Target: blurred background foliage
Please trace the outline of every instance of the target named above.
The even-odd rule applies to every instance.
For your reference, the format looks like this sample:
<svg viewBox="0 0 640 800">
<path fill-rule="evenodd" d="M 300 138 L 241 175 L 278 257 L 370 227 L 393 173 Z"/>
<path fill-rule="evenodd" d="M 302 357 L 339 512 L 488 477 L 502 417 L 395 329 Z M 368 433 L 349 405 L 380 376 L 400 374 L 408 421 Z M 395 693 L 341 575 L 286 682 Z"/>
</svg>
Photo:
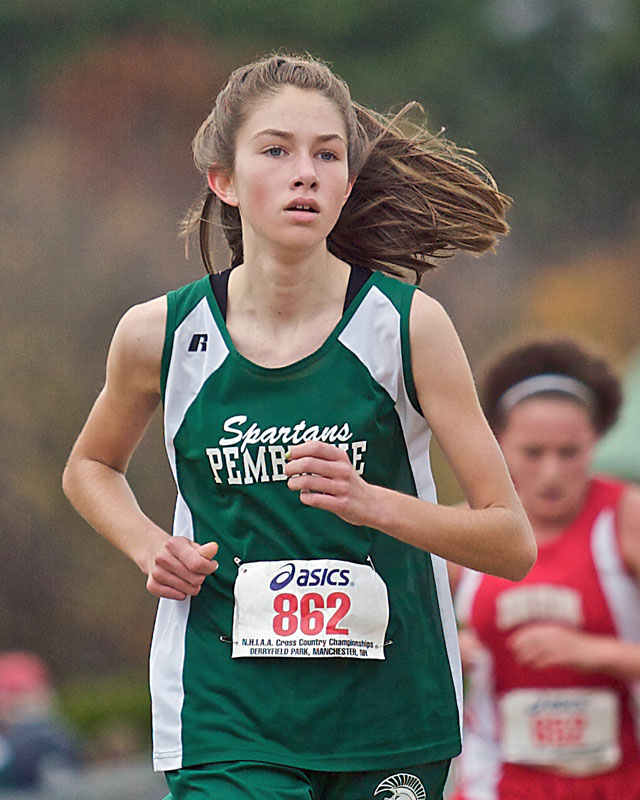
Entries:
<svg viewBox="0 0 640 800">
<path fill-rule="evenodd" d="M 354 98 L 383 111 L 415 99 L 424 105 L 430 127 L 477 152 L 515 203 L 509 218 L 513 229 L 496 254 L 479 260 L 458 256 L 424 279 L 423 287 L 442 301 L 452 315 L 474 366 L 503 339 L 540 331 L 569 332 L 597 341 L 625 371 L 638 343 L 640 213 L 637 152 L 640 135 L 640 3 L 636 0 L 329 0 L 304 2 L 129 0 L 2 0 L 0 7 L 0 216 L 3 341 L 0 358 L 3 381 L 0 417 L 5 466 L 0 490 L 3 529 L 0 564 L 0 646 L 33 649 L 46 657 L 60 681 L 103 680 L 126 673 L 135 693 L 142 684 L 155 605 L 138 571 L 71 512 L 58 487 L 65 458 L 101 385 L 107 348 L 115 324 L 126 308 L 202 275 L 196 254 L 186 262 L 177 224 L 201 183 L 190 161 L 190 140 L 230 70 L 271 49 L 305 50 L 326 59 L 349 82 Z M 133 460 L 130 476 L 144 509 L 164 526 L 170 526 L 173 492 L 161 445 L 161 422 L 157 419 Z M 459 498 L 458 489 L 436 451 L 441 496 L 447 503 Z M 72 686 L 66 697 L 75 717 L 90 729 L 93 718 Z"/>
</svg>

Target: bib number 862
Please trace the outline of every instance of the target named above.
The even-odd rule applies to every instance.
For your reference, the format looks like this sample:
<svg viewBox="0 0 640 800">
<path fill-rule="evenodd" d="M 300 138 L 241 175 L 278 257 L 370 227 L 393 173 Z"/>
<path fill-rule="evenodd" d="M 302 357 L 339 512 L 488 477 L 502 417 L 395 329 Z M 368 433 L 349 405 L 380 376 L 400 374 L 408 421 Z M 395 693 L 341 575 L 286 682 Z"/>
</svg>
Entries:
<svg viewBox="0 0 640 800">
<path fill-rule="evenodd" d="M 299 628 L 302 633 L 309 636 L 314 636 L 322 633 L 325 626 L 325 618 L 323 609 L 337 609 L 326 623 L 326 635 L 349 635 L 349 629 L 337 627 L 350 609 L 351 603 L 349 596 L 342 592 L 333 592 L 327 596 L 325 605 L 325 599 L 320 593 L 310 592 L 305 594 L 299 599 L 294 593 L 278 593 L 274 598 L 273 608 L 276 613 L 273 619 L 273 629 L 275 634 L 279 636 L 292 636 Z"/>
</svg>

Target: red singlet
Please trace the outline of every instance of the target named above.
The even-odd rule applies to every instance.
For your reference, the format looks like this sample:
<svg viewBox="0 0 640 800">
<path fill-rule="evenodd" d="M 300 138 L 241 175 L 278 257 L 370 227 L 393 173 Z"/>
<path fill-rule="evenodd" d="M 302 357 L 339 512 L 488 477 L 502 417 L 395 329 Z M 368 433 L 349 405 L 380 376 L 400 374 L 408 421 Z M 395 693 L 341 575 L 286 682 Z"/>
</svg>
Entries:
<svg viewBox="0 0 640 800">
<path fill-rule="evenodd" d="M 464 569 L 456 594 L 456 606 L 461 623 L 470 626 L 486 650 L 466 676 L 465 736 L 462 754 L 455 763 L 456 787 L 455 800 L 637 800 L 640 796 L 640 752 L 636 730 L 640 736 L 640 716 L 634 710 L 634 686 L 603 674 L 589 674 L 562 667 L 535 669 L 516 662 L 506 642 L 517 629 L 530 623 L 551 622 L 597 634 L 640 641 L 640 588 L 625 568 L 620 555 L 616 514 L 625 485 L 607 480 L 593 479 L 580 515 L 556 538 L 540 546 L 537 562 L 525 580 L 516 583 Z"/>
</svg>

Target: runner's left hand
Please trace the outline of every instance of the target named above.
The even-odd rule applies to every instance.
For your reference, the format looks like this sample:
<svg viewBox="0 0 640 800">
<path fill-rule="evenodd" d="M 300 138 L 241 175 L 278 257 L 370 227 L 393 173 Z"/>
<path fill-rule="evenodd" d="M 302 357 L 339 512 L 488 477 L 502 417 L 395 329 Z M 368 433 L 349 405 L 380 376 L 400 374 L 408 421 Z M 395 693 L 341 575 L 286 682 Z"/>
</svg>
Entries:
<svg viewBox="0 0 640 800">
<path fill-rule="evenodd" d="M 312 441 L 291 447 L 289 460 L 285 467 L 285 472 L 289 477 L 288 486 L 291 490 L 300 492 L 300 499 L 303 504 L 332 512 L 353 525 L 366 525 L 371 518 L 371 487 L 355 470 L 347 454 L 341 449 L 333 445 L 317 441 Z"/>
</svg>

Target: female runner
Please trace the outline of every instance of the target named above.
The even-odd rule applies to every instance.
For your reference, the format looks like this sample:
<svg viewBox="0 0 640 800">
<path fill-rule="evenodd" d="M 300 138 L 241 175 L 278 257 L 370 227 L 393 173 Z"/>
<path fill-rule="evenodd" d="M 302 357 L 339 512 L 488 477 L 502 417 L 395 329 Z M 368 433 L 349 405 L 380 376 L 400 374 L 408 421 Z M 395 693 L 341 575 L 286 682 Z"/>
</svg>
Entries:
<svg viewBox="0 0 640 800">
<path fill-rule="evenodd" d="M 118 326 L 109 352 L 106 382 L 70 455 L 63 482 L 71 502 L 93 526 L 137 563 L 160 600 L 150 655 L 155 767 L 166 772 L 172 798 L 359 799 L 373 795 L 440 798 L 451 757 L 459 751 L 460 670 L 444 558 L 517 581 L 536 558 L 533 537 L 495 441 L 479 407 L 468 366 L 451 323 L 437 302 L 387 274 L 422 273 L 429 255 L 490 249 L 504 226 L 505 200 L 481 166 L 455 147 L 402 120 L 390 121 L 352 102 L 346 85 L 323 64 L 309 57 L 273 55 L 234 71 L 194 140 L 194 155 L 208 188 L 190 223 L 200 226 L 201 251 L 211 272 L 216 230 L 223 230 L 232 251 L 232 267 L 129 310 Z M 165 441 L 178 492 L 172 537 L 141 512 L 124 476 L 130 458 L 160 400 L 164 409 Z M 470 509 L 438 507 L 429 466 L 429 431 L 434 431 L 468 497 Z"/>
<path fill-rule="evenodd" d="M 456 767 L 459 800 L 520 800 L 546 797 L 554 800 L 640 798 L 640 752 L 638 748 L 633 680 L 640 678 L 640 488 L 590 474 L 590 465 L 596 441 L 616 419 L 621 400 L 619 383 L 606 361 L 572 340 L 554 339 L 524 343 L 497 357 L 488 368 L 481 391 L 485 412 L 499 440 L 517 490 L 534 529 L 539 551 L 537 564 L 517 588 L 500 579 L 465 570 L 457 577 L 456 603 L 459 617 L 466 628 L 460 633 L 464 665 L 469 668 L 465 708 L 465 747 Z"/>
</svg>

